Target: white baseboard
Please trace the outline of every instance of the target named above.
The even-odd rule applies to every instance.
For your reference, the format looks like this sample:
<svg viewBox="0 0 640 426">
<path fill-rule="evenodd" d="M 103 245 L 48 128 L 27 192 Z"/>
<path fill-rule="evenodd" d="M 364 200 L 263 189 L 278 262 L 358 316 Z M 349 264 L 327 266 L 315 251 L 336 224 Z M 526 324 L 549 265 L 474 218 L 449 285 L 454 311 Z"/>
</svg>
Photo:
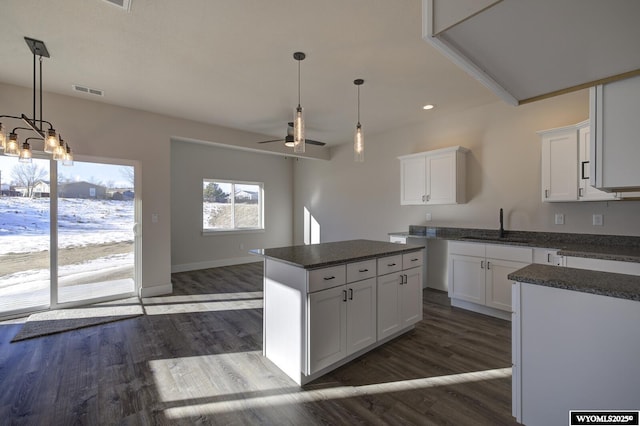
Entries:
<svg viewBox="0 0 640 426">
<path fill-rule="evenodd" d="M 161 295 L 172 294 L 172 285 L 170 282 L 169 284 L 154 286 L 145 287 L 141 287 L 139 291 L 141 298 L 152 297 Z"/>
<path fill-rule="evenodd" d="M 200 262 L 186 264 L 172 265 L 171 269 L 171 273 L 184 272 L 219 267 L 236 265 L 261 261 L 263 260 L 260 256 L 253 256 L 240 257 Z"/>
</svg>

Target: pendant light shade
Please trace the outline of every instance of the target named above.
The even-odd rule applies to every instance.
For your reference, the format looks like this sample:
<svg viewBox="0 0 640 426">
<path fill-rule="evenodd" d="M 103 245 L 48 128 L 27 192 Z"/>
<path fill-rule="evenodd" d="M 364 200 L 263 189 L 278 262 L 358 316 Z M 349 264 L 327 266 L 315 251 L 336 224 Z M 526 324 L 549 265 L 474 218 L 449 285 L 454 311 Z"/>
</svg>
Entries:
<svg viewBox="0 0 640 426">
<path fill-rule="evenodd" d="M 44 144 L 44 151 L 48 153 L 53 154 L 58 146 L 59 144 L 59 140 L 57 135 L 55 129 L 52 128 L 47 131 L 47 135 Z"/>
<path fill-rule="evenodd" d="M 298 104 L 294 111 L 293 147 L 295 153 L 305 153 L 305 134 L 304 111 L 301 105 L 300 98 L 300 62 L 305 59 L 306 55 L 302 52 L 295 52 L 293 56 L 296 61 L 298 61 Z"/>
<path fill-rule="evenodd" d="M 360 122 L 360 86 L 364 83 L 364 79 L 357 79 L 353 81 L 357 88 L 357 122 L 356 129 L 354 137 L 354 161 L 359 162 L 364 162 L 364 140 L 361 123 Z"/>
<path fill-rule="evenodd" d="M 11 132 L 8 139 L 6 143 L 5 151 L 5 155 L 9 156 L 13 156 L 15 157 L 19 156 L 20 149 L 19 146 L 17 139 L 17 134 L 13 132 Z"/>
<path fill-rule="evenodd" d="M 19 162 L 26 163 L 31 163 L 32 161 L 32 153 L 31 148 L 29 143 L 25 141 L 23 144 L 19 154 Z"/>
<path fill-rule="evenodd" d="M 0 125 L 0 150 L 4 151 L 6 147 L 6 137 L 4 125 L 1 122 Z"/>
</svg>

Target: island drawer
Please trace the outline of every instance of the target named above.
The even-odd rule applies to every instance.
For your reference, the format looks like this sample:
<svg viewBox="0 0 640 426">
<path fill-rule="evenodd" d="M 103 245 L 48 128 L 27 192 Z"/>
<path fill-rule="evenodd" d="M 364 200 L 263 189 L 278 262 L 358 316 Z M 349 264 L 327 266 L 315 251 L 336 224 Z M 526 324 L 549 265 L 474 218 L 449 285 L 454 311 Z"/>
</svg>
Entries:
<svg viewBox="0 0 640 426">
<path fill-rule="evenodd" d="M 353 263 L 347 264 L 347 282 L 353 282 L 371 278 L 376 276 L 376 259 L 369 260 Z"/>
<path fill-rule="evenodd" d="M 311 293 L 346 284 L 346 265 L 342 264 L 336 266 L 312 270 L 308 271 L 308 292 Z"/>
<path fill-rule="evenodd" d="M 403 254 L 402 261 L 403 269 L 411 268 L 415 267 L 422 266 L 423 262 L 423 250 Z"/>
<path fill-rule="evenodd" d="M 402 254 L 380 258 L 377 261 L 377 265 L 378 275 L 384 275 L 403 270 L 402 269 Z"/>
</svg>

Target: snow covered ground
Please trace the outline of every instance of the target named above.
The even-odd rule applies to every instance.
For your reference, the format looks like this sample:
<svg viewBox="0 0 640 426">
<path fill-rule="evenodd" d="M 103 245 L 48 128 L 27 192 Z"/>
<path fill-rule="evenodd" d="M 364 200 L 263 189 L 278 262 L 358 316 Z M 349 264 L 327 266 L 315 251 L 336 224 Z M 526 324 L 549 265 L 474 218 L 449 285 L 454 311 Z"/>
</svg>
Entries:
<svg viewBox="0 0 640 426">
<path fill-rule="evenodd" d="M 109 253 L 110 243 L 133 242 L 134 206 L 133 201 L 66 199 L 60 199 L 58 212 L 58 247 L 60 251 L 75 247 L 87 248 L 84 257 L 69 260 L 59 269 L 60 285 L 71 285 L 83 282 L 91 282 L 106 274 L 113 273 L 127 274 L 127 270 L 133 271 L 133 251 L 123 254 L 121 248 L 118 253 Z M 9 264 L 9 254 L 28 254 L 50 250 L 50 221 L 49 216 L 50 202 L 49 198 L 33 199 L 18 197 L 0 197 L 0 297 L 43 290 L 48 292 L 49 284 L 49 268 L 28 269 L 29 263 L 23 260 L 24 266 L 20 271 L 6 272 Z M 102 244 L 99 251 L 88 249 Z"/>
</svg>

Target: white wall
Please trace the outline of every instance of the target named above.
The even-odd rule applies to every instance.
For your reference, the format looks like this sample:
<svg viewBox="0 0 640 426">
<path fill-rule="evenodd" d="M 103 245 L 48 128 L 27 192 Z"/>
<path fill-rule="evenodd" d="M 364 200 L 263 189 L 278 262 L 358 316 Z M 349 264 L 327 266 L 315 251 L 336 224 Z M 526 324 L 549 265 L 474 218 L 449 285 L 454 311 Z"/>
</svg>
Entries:
<svg viewBox="0 0 640 426">
<path fill-rule="evenodd" d="M 43 118 L 52 122 L 71 146 L 77 159 L 81 160 L 83 156 L 136 160 L 141 164 L 142 191 L 140 195 L 142 200 L 142 272 L 141 293 L 146 296 L 170 292 L 171 288 L 171 160 L 171 139 L 207 141 L 255 148 L 258 141 L 265 136 L 161 115 L 53 93 L 44 93 Z M 0 113 L 9 115 L 32 114 L 32 89 L 0 83 Z M 327 153 L 325 148 L 310 147 L 305 155 L 323 158 Z M 268 144 L 264 149 L 287 152 L 280 144 Z M 13 127 L 19 125 L 3 118 L 5 125 Z M 151 223 L 151 214 L 158 214 L 158 223 Z M 20 142 L 25 138 L 20 133 Z M 33 144 L 34 149 L 42 149 Z"/>
<path fill-rule="evenodd" d="M 425 113 L 425 123 L 374 135 L 365 135 L 365 160 L 363 164 L 354 163 L 351 145 L 346 144 L 333 149 L 331 162 L 301 161 L 295 165 L 295 221 L 294 242 L 303 242 L 303 208 L 307 207 L 320 224 L 322 242 L 359 238 L 386 240 L 388 232 L 407 231 L 409 225 L 457 226 L 498 229 L 498 208 L 504 207 L 506 229 L 519 230 L 630 235 L 640 235 L 640 201 L 573 203 L 542 203 L 540 166 L 541 144 L 536 131 L 577 123 L 588 118 L 588 91 L 581 91 L 517 107 L 509 106 L 500 101 L 442 117 L 435 110 Z M 399 201 L 400 171 L 398 156 L 461 144 L 471 150 L 467 163 L 467 181 L 468 203 L 463 205 L 435 206 L 401 206 Z M 605 226 L 595 227 L 591 223 L 592 213 L 603 213 Z M 565 214 L 565 226 L 553 225 L 553 217 L 556 212 Z M 432 213 L 432 222 L 425 222 L 426 212 Z M 366 133 L 366 117 L 362 117 L 363 127 Z"/>
<path fill-rule="evenodd" d="M 292 216 L 293 190 L 293 163 L 295 159 L 269 154 L 250 152 L 229 148 L 207 146 L 202 144 L 180 141 L 173 141 L 171 147 L 171 233 L 172 239 L 171 248 L 172 272 L 207 268 L 261 260 L 260 258 L 248 254 L 248 249 L 291 245 L 293 238 Z M 202 235 L 202 178 L 264 182 L 264 192 L 265 232 L 211 234 Z"/>
</svg>

